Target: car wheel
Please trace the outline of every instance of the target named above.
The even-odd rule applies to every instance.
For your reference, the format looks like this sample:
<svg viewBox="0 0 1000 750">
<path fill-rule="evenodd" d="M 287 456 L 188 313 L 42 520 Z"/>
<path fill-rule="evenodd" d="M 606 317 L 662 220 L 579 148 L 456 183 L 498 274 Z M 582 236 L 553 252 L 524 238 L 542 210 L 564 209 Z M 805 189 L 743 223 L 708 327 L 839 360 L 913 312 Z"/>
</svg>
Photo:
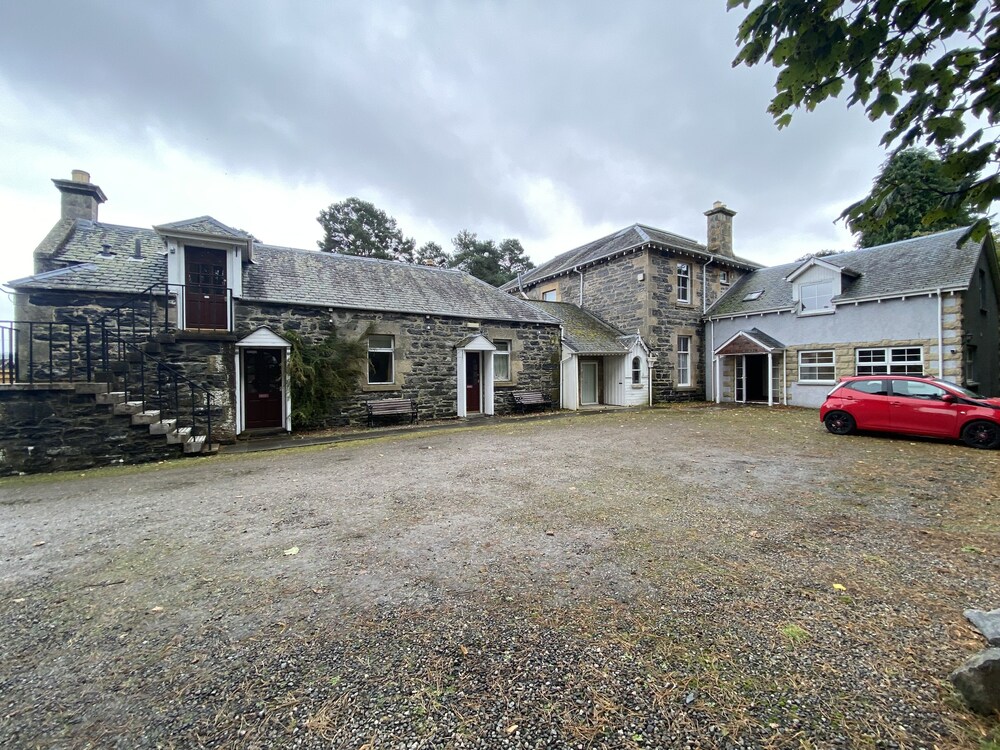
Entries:
<svg viewBox="0 0 1000 750">
<path fill-rule="evenodd" d="M 996 448 L 1000 443 L 1000 427 L 995 423 L 981 420 L 971 422 L 963 427 L 961 434 L 962 441 L 967 445 L 975 448 L 986 449 Z"/>
<path fill-rule="evenodd" d="M 825 416 L 824 423 L 828 431 L 837 435 L 846 435 L 855 431 L 856 427 L 856 423 L 853 417 L 845 411 L 832 411 Z"/>
</svg>

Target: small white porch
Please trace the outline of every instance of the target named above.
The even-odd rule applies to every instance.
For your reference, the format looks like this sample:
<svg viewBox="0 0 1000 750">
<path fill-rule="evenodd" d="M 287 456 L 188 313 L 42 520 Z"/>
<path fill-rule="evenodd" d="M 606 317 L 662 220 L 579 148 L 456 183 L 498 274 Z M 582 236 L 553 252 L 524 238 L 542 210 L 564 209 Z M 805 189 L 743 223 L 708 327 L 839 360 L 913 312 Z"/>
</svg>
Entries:
<svg viewBox="0 0 1000 750">
<path fill-rule="evenodd" d="M 784 345 L 756 328 L 748 331 L 739 331 L 713 351 L 713 400 L 718 403 L 725 402 L 746 403 L 787 404 L 787 377 Z"/>
</svg>

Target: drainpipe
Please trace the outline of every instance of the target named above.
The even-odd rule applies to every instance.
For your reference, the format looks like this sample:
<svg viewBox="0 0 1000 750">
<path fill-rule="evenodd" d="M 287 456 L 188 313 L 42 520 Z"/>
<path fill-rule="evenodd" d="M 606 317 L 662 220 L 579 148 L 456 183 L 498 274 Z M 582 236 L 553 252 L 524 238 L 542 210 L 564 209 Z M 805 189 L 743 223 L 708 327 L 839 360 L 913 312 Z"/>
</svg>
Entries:
<svg viewBox="0 0 1000 750">
<path fill-rule="evenodd" d="M 581 272 L 577 266 L 573 269 L 579 276 L 579 306 L 582 307 L 583 305 L 583 285 L 584 275 L 582 271 Z"/>
<path fill-rule="evenodd" d="M 941 287 L 937 289 L 938 303 L 938 315 L 939 319 L 938 334 L 938 377 L 944 379 L 943 366 L 943 329 L 944 325 L 943 318 L 943 304 Z"/>
<path fill-rule="evenodd" d="M 710 322 L 709 331 L 709 342 L 706 348 L 706 361 L 705 365 L 706 377 L 706 381 L 710 379 L 712 386 L 712 400 L 715 401 L 716 383 L 716 357 L 714 351 L 714 320 Z M 706 387 L 706 401 L 708 401 L 708 391 Z M 711 359 L 709 360 L 709 354 L 711 354 Z"/>
<path fill-rule="evenodd" d="M 559 394 L 560 408 L 565 408 L 563 399 L 564 395 L 564 369 L 563 344 L 565 333 L 564 325 L 560 324 L 560 338 L 559 361 Z"/>
</svg>

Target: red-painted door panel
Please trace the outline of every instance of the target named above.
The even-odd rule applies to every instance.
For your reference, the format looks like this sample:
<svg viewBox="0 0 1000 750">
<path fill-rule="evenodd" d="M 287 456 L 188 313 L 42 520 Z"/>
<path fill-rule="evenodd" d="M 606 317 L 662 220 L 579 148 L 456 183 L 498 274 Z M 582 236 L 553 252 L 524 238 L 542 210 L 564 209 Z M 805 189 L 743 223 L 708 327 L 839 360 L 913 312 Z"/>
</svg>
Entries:
<svg viewBox="0 0 1000 750">
<path fill-rule="evenodd" d="M 917 381 L 897 380 L 892 382 L 892 397 L 890 401 L 890 409 L 893 431 L 947 437 L 955 436 L 959 407 L 955 402 L 945 402 L 940 399 L 948 392 L 931 383 Z"/>
</svg>

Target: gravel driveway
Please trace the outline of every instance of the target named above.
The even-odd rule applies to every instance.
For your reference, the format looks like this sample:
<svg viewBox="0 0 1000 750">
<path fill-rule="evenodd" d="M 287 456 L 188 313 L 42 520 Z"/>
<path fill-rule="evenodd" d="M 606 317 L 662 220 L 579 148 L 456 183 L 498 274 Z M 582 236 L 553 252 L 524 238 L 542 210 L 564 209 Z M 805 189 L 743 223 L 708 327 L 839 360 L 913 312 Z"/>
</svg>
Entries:
<svg viewBox="0 0 1000 750">
<path fill-rule="evenodd" d="M 1000 607 L 1000 454 L 938 442 L 826 434 L 812 410 L 690 406 L 478 426 L 278 452 L 182 460 L 151 466 L 0 480 L 0 748 L 192 747 L 497 748 L 599 747 L 984 748 L 1000 740 L 996 723 L 969 714 L 946 681 L 947 673 L 983 644 L 961 617 L 964 607 Z"/>
</svg>

